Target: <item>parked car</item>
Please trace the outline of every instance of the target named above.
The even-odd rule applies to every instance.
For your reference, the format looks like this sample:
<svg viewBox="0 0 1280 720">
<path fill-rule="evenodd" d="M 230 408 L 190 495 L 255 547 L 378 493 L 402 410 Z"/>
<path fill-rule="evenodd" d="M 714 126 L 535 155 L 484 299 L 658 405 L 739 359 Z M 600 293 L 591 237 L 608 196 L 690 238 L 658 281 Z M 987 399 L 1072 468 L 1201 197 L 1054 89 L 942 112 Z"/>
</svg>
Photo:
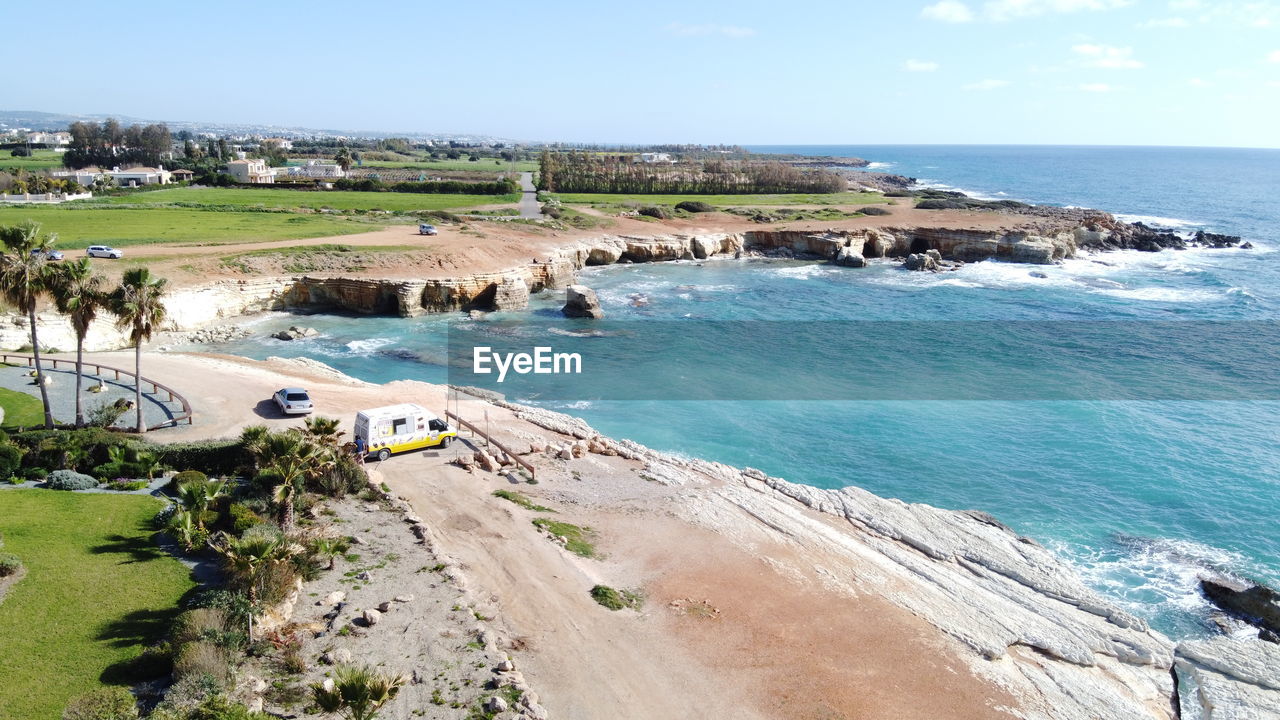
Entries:
<svg viewBox="0 0 1280 720">
<path fill-rule="evenodd" d="M 51 249 L 46 251 L 43 251 L 39 249 L 33 249 L 30 254 L 34 256 L 40 255 L 43 252 L 47 261 L 59 261 L 64 258 L 64 254 L 60 251 Z"/>
<path fill-rule="evenodd" d="M 427 223 L 420 223 L 419 228 L 419 235 L 429 235 L 431 236 L 438 235 L 438 231 L 435 226 Z"/>
<path fill-rule="evenodd" d="M 109 246 L 101 245 L 87 247 L 87 255 L 92 258 L 99 258 L 120 259 L 123 255 L 123 251 Z"/>
<path fill-rule="evenodd" d="M 313 412 L 313 403 L 307 391 L 300 388 L 282 388 L 274 394 L 273 399 L 281 412 L 286 415 L 307 414 Z"/>
</svg>

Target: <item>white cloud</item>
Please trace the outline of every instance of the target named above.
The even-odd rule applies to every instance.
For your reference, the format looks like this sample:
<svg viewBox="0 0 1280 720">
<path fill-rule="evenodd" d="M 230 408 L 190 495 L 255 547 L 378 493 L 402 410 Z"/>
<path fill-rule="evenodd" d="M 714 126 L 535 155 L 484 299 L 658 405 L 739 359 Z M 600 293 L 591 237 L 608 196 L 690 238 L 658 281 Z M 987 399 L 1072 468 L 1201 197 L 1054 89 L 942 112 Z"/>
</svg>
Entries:
<svg viewBox="0 0 1280 720">
<path fill-rule="evenodd" d="M 1152 19 L 1139 24 L 1138 27 L 1146 29 L 1157 28 L 1185 28 L 1191 25 L 1190 21 L 1182 17 L 1171 17 L 1160 19 Z"/>
<path fill-rule="evenodd" d="M 1169 5 L 1170 9 L 1176 11 L 1183 10 L 1196 9 L 1203 6 L 1202 0 L 1170 0 Z"/>
<path fill-rule="evenodd" d="M 1210 86 L 1210 83 L 1202 79 L 1203 78 L 1193 77 L 1188 80 L 1188 84 L 1193 87 L 1202 88 Z"/>
<path fill-rule="evenodd" d="M 908 59 L 904 64 L 903 69 L 910 72 L 933 72 L 939 69 L 939 64 L 931 61 L 924 61 L 913 59 Z"/>
<path fill-rule="evenodd" d="M 1280 63 L 1280 50 L 1276 50 L 1269 53 L 1267 57 L 1268 62 L 1273 63 Z"/>
<path fill-rule="evenodd" d="M 1112 91 L 1114 89 L 1111 85 L 1104 83 L 1086 83 L 1078 86 L 1080 91 L 1095 93 L 1104 93 Z"/>
<path fill-rule="evenodd" d="M 1133 52 L 1131 47 L 1117 47 L 1089 44 L 1074 45 L 1072 51 L 1081 56 L 1087 66 L 1108 69 L 1136 69 L 1144 67 L 1143 63 L 1131 57 Z"/>
<path fill-rule="evenodd" d="M 963 89 L 967 90 L 986 91 L 993 90 L 1005 87 L 1010 84 L 1008 81 L 996 79 L 984 79 L 984 80 L 962 86 Z"/>
<path fill-rule="evenodd" d="M 672 22 L 665 28 L 668 33 L 681 36 L 704 36 L 717 35 L 735 38 L 744 38 L 754 36 L 757 32 L 753 28 L 731 25 L 710 24 L 690 25 L 678 22 Z"/>
<path fill-rule="evenodd" d="M 974 17 L 972 10 L 964 3 L 957 0 L 942 0 L 926 7 L 921 11 L 921 16 L 927 19 L 950 23 L 964 23 L 972 21 Z"/>
</svg>

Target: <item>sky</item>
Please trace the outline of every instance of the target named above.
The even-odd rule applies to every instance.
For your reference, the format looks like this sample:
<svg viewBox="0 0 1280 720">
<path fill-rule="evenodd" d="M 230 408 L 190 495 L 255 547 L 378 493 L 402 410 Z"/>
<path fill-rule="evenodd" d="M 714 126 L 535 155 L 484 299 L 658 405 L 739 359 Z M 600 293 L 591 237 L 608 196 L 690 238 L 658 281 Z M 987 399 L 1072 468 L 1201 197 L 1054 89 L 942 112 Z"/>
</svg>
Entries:
<svg viewBox="0 0 1280 720">
<path fill-rule="evenodd" d="M 55 27 L 8 33 L 0 52 L 0 109 L 110 114 L 161 120 L 189 120 L 359 130 L 477 133 L 522 140 L 628 143 L 838 144 L 1067 144 L 1280 147 L 1280 0 L 894 0 L 778 3 L 749 0 L 612 4 L 596 2 L 487 2 L 274 0 L 270 2 L 70 2 L 59 2 Z"/>
</svg>

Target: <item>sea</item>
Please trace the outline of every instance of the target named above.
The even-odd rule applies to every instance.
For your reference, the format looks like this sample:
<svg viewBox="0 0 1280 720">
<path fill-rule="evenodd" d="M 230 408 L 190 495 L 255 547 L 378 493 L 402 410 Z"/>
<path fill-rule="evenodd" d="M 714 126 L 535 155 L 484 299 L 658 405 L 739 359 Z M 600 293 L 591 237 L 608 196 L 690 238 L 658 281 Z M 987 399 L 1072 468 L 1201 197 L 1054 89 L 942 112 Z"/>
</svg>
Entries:
<svg viewBox="0 0 1280 720">
<path fill-rule="evenodd" d="M 1243 236 L 1253 249 L 1117 252 L 1079 257 L 1049 267 L 982 261 L 947 273 L 911 273 L 888 261 L 855 270 L 806 261 L 757 259 L 604 266 L 584 270 L 580 281 L 596 290 L 611 323 L 650 322 L 661 328 L 629 374 L 615 356 L 603 371 L 586 370 L 547 393 L 512 388 L 511 398 L 579 416 L 605 434 L 669 452 L 757 468 L 792 481 L 827 488 L 857 485 L 880 495 L 947 508 L 984 510 L 1062 554 L 1092 587 L 1177 639 L 1213 632 L 1212 610 L 1198 591 L 1198 576 L 1215 571 L 1280 585 L 1280 396 L 1273 387 L 1280 371 L 1273 329 L 1280 306 L 1280 151 L 1215 147 L 841 146 L 754 146 L 751 151 L 866 158 L 871 170 L 910 176 L 925 185 L 962 191 L 977 197 L 1096 208 L 1184 233 L 1200 229 Z M 550 338 L 588 335 L 602 349 L 635 345 L 589 329 L 589 323 L 559 317 L 562 291 L 535 295 L 528 310 L 472 320 L 462 316 L 409 319 L 314 315 L 304 319 L 320 336 L 291 342 L 261 339 L 264 333 L 299 322 L 296 316 L 274 313 L 255 318 L 255 336 L 214 349 L 250 357 L 309 356 L 373 383 L 407 378 L 441 383 L 453 379 L 448 337 Z M 979 366 L 1016 374 L 1027 358 L 1051 344 L 1057 329 L 1094 326 L 1143 336 L 1142 328 L 1187 328 L 1163 352 L 1133 353 L 1112 339 L 1077 358 L 1081 374 L 1047 379 L 1082 391 L 1062 394 L 1019 391 L 1072 368 L 1022 373 L 1018 384 L 973 395 L 952 392 L 951 368 Z M 1009 326 L 1036 328 L 1028 340 L 991 339 L 964 353 L 950 352 L 958 328 L 978 334 Z M 906 365 L 900 397 L 883 391 L 903 354 L 920 359 L 935 355 L 951 365 Z M 1244 328 L 1257 342 L 1245 349 L 1199 328 Z M 838 379 L 881 377 L 880 391 L 859 397 Z M 903 353 L 903 342 L 871 323 L 902 323 L 911 330 L 911 352 Z M 1231 392 L 1207 392 L 1206 369 L 1231 376 Z M 685 393 L 702 382 L 724 388 L 769 388 L 769 392 Z M 808 368 L 796 362 L 796 348 L 824 359 Z M 764 335 L 777 350 L 743 356 Z M 768 334 L 791 322 L 794 342 Z M 1123 375 L 1138 354 L 1145 375 Z M 814 378 L 840 390 L 814 393 Z"/>
</svg>

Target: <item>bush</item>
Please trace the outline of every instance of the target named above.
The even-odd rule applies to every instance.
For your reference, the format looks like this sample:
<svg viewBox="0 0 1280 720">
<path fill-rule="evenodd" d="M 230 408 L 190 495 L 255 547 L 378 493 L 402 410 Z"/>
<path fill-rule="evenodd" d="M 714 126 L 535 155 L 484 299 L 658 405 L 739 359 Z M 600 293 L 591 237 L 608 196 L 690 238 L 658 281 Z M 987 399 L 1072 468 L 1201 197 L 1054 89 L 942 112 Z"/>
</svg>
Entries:
<svg viewBox="0 0 1280 720">
<path fill-rule="evenodd" d="M 160 463 L 169 467 L 200 468 L 206 473 L 218 475 L 232 475 L 249 463 L 249 458 L 238 440 L 216 440 L 200 442 L 176 443 L 160 446 L 154 450 Z"/>
<path fill-rule="evenodd" d="M 862 214 L 872 216 L 883 216 L 892 214 L 889 210 L 883 207 L 873 205 L 864 207 L 860 211 Z"/>
<path fill-rule="evenodd" d="M 560 219 L 563 215 L 563 211 L 561 208 L 550 205 L 544 205 L 541 208 L 541 214 L 542 214 L 553 219 Z"/>
<path fill-rule="evenodd" d="M 210 677 L 221 689 L 230 687 L 232 680 L 232 668 L 226 652 L 212 641 L 195 641 L 179 646 L 174 659 L 173 673 L 176 679 L 180 680 L 190 677 Z"/>
<path fill-rule="evenodd" d="M 48 488 L 58 490 L 82 490 L 97 487 L 98 481 L 93 477 L 70 470 L 57 470 L 48 474 L 46 481 Z"/>
<path fill-rule="evenodd" d="M 0 578 L 16 575 L 22 569 L 22 562 L 17 556 L 6 552 L 0 552 Z"/>
<path fill-rule="evenodd" d="M 227 626 L 227 614 L 218 608 L 196 608 L 183 613 L 175 619 L 170 632 L 173 643 L 179 646 L 198 641 L 217 642 L 225 631 Z"/>
<path fill-rule="evenodd" d="M 9 444 L 4 444 L 0 446 L 0 477 L 8 477 L 14 475 L 20 467 L 24 453 L 16 446 Z"/>
<path fill-rule="evenodd" d="M 264 523 L 266 519 L 245 504 L 237 502 L 232 504 L 228 509 L 232 529 L 235 535 L 241 535 L 251 528 Z"/>
<path fill-rule="evenodd" d="M 197 470 L 185 470 L 177 473 L 174 477 L 172 481 L 175 486 L 181 484 L 196 482 L 203 483 L 207 482 L 208 478 L 206 474 Z"/>
<path fill-rule="evenodd" d="M 139 717 L 135 697 L 127 690 L 120 687 L 103 687 L 75 698 L 68 703 L 62 715 L 62 720 L 135 720 Z"/>
<path fill-rule="evenodd" d="M 640 215 L 662 220 L 663 219 L 668 219 L 669 216 L 667 211 L 660 207 L 654 206 L 647 206 L 639 209 L 638 212 Z"/>
<path fill-rule="evenodd" d="M 595 585 L 590 592 L 591 596 L 599 604 L 611 610 L 619 610 L 625 608 L 637 608 L 643 603 L 643 597 L 637 592 L 624 590 L 620 591 L 605 585 Z"/>
<path fill-rule="evenodd" d="M 149 482 L 145 480 L 130 480 L 126 478 L 118 478 L 109 482 L 105 485 L 106 489 L 123 492 L 134 492 L 148 487 Z"/>
<path fill-rule="evenodd" d="M 87 424 L 92 427 L 101 428 L 111 428 L 130 408 L 127 402 L 119 400 L 112 402 L 102 402 L 89 409 L 86 419 Z"/>
<path fill-rule="evenodd" d="M 42 467 L 33 467 L 22 470 L 21 477 L 26 480 L 33 480 L 42 481 L 48 476 L 48 470 Z"/>
<path fill-rule="evenodd" d="M 684 201 L 676 204 L 675 209 L 693 213 L 715 212 L 716 208 L 708 203 L 700 201 Z"/>
<path fill-rule="evenodd" d="M 958 209 L 966 209 L 967 205 L 965 202 L 961 201 L 946 199 L 926 199 L 918 202 L 916 206 L 918 209 L 931 210 Z"/>
</svg>

